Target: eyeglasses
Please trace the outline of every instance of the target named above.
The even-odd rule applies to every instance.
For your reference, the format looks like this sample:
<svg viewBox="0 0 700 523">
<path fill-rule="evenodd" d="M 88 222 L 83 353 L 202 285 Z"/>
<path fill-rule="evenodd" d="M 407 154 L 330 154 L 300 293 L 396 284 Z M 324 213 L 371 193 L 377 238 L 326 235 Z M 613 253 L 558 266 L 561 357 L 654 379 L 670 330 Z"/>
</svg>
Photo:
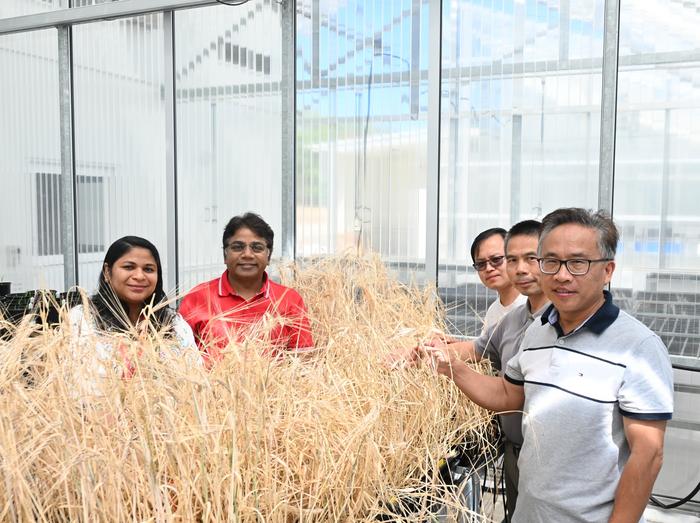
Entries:
<svg viewBox="0 0 700 523">
<path fill-rule="evenodd" d="M 554 258 L 538 258 L 540 269 L 543 274 L 552 275 L 557 274 L 560 270 L 562 265 L 565 265 L 569 273 L 574 276 L 581 276 L 587 274 L 589 271 L 592 263 L 613 261 L 609 258 L 591 260 L 587 259 L 573 259 L 561 260 Z"/>
<path fill-rule="evenodd" d="M 234 253 L 241 253 L 245 251 L 245 249 L 249 247 L 252 252 L 256 254 L 260 254 L 266 251 L 267 247 L 265 243 L 259 242 L 254 242 L 248 243 L 237 241 L 232 242 L 225 247 Z"/>
<path fill-rule="evenodd" d="M 472 265 L 474 269 L 480 272 L 486 269 L 488 263 L 494 268 L 496 268 L 502 265 L 505 259 L 505 256 L 500 256 L 493 256 L 485 260 L 476 262 Z"/>
</svg>

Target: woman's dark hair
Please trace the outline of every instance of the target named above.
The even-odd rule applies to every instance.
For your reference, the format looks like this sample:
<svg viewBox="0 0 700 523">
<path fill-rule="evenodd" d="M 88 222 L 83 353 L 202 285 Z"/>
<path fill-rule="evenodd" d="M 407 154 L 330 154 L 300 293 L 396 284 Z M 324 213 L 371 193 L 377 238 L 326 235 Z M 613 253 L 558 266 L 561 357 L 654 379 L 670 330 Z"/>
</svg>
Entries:
<svg viewBox="0 0 700 523">
<path fill-rule="evenodd" d="M 107 331 L 124 330 L 130 327 L 127 313 L 128 305 L 117 296 L 105 277 L 105 269 L 111 270 L 115 262 L 134 248 L 143 248 L 148 250 L 155 260 L 157 269 L 157 280 L 155 289 L 153 294 L 145 299 L 142 308 L 151 303 L 155 306 L 166 300 L 166 296 L 163 288 L 163 280 L 161 260 L 157 249 L 151 242 L 143 238 L 135 236 L 125 236 L 113 242 L 107 250 L 101 269 L 98 284 L 98 290 L 91 298 L 96 314 L 96 320 L 100 328 Z M 152 313 L 150 319 L 156 329 L 170 327 L 175 314 L 169 306 L 162 306 Z"/>
<path fill-rule="evenodd" d="M 258 236 L 264 239 L 268 250 L 268 259 L 271 258 L 273 248 L 274 232 L 267 222 L 266 223 L 260 215 L 250 212 L 248 212 L 242 215 L 234 216 L 227 224 L 224 230 L 222 238 L 222 247 L 226 249 L 228 240 L 235 235 L 238 230 L 245 227 L 249 229 Z"/>
</svg>

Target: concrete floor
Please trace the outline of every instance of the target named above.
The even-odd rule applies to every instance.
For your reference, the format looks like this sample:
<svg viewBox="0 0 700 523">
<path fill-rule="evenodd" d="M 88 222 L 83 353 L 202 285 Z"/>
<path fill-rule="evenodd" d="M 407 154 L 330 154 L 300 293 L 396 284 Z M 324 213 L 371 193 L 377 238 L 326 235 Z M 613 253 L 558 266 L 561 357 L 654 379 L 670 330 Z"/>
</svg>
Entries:
<svg viewBox="0 0 700 523">
<path fill-rule="evenodd" d="M 683 509 L 665 510 L 652 506 L 648 506 L 644 513 L 644 517 L 647 523 L 700 523 L 700 508 L 694 511 L 687 508 L 687 505 Z M 502 498 L 499 492 L 494 504 L 494 496 L 492 492 L 484 492 L 482 499 L 484 522 L 490 522 L 499 523 L 503 521 L 504 517 L 504 512 Z"/>
<path fill-rule="evenodd" d="M 700 513 L 682 512 L 678 510 L 667 511 L 654 507 L 648 507 L 645 511 L 644 516 L 647 523 L 700 523 Z M 483 501 L 483 513 L 486 519 L 483 521 L 498 523 L 502 522 L 504 517 L 502 502 L 500 496 L 495 506 L 493 503 L 493 495 L 487 492 Z"/>
<path fill-rule="evenodd" d="M 678 510 L 667 511 L 654 507 L 648 507 L 645 511 L 644 515 L 647 523 L 700 523 L 700 513 L 682 512 Z"/>
</svg>

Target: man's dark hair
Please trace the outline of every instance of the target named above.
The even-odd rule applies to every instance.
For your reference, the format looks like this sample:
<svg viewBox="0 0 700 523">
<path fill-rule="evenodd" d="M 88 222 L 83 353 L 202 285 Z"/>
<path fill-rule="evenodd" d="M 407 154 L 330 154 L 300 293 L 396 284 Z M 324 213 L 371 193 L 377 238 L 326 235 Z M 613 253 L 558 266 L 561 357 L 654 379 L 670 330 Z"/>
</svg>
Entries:
<svg viewBox="0 0 700 523">
<path fill-rule="evenodd" d="M 597 244 L 602 258 L 614 259 L 619 238 L 619 232 L 614 222 L 608 213 L 602 210 L 594 211 L 581 208 L 560 208 L 550 213 L 543 218 L 541 231 L 540 232 L 538 254 L 540 254 L 541 246 L 544 239 L 553 229 L 559 226 L 567 224 L 576 224 L 593 229 L 597 232 L 598 238 Z"/>
<path fill-rule="evenodd" d="M 491 237 L 497 235 L 501 236 L 505 241 L 506 234 L 506 230 L 502 228 L 490 228 L 479 233 L 474 240 L 471 245 L 471 257 L 473 262 L 476 262 L 476 257 L 478 249 L 481 243 Z"/>
<path fill-rule="evenodd" d="M 238 230 L 242 228 L 247 228 L 260 237 L 264 239 L 268 250 L 268 258 L 270 258 L 273 250 L 274 232 L 267 222 L 266 223 L 260 215 L 250 212 L 248 212 L 242 215 L 234 216 L 227 224 L 224 230 L 222 240 L 222 245 L 225 250 L 227 243 L 230 238 L 235 235 Z"/>
<path fill-rule="evenodd" d="M 539 237 L 540 230 L 542 223 L 536 220 L 524 220 L 513 225 L 507 232 L 505 240 L 505 246 L 506 252 L 508 243 L 513 236 L 528 236 Z"/>
</svg>

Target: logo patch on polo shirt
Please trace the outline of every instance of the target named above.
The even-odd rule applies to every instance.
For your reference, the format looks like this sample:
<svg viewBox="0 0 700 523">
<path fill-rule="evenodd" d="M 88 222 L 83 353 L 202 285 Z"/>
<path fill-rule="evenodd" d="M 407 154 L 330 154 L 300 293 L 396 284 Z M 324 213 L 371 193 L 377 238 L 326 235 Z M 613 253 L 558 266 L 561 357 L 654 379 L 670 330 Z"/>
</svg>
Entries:
<svg viewBox="0 0 700 523">
<path fill-rule="evenodd" d="M 617 395 L 626 366 L 595 357 L 559 346 L 551 346 L 526 349 L 523 353 L 521 359 L 521 367 L 523 371 L 523 375 L 527 376 L 525 383 L 552 387 L 588 400 L 605 403 L 617 403 Z"/>
</svg>

